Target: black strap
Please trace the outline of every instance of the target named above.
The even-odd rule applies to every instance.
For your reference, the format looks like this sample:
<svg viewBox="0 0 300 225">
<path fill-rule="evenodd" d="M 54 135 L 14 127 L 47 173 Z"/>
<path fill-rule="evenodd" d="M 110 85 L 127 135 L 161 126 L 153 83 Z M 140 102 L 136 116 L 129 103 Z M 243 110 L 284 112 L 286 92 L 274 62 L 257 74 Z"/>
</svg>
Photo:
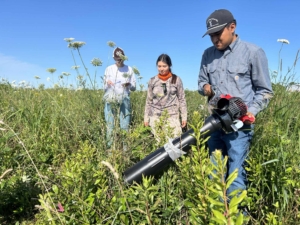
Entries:
<svg viewBox="0 0 300 225">
<path fill-rule="evenodd" d="M 174 74 L 172 74 L 171 84 L 176 84 L 177 78 L 178 77 Z"/>
</svg>

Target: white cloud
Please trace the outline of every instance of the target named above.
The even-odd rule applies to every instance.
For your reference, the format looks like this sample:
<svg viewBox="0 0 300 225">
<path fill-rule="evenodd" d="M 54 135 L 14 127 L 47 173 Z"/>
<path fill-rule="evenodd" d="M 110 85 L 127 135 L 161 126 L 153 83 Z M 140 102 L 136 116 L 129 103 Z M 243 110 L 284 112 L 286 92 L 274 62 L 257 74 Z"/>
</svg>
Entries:
<svg viewBox="0 0 300 225">
<path fill-rule="evenodd" d="M 0 77 L 9 80 L 9 81 L 14 80 L 21 81 L 19 80 L 33 81 L 34 77 L 35 76 L 39 76 L 43 74 L 45 74 L 45 69 L 38 65 L 29 63 L 24 61 L 22 61 L 12 56 L 5 55 L 0 53 Z"/>
</svg>

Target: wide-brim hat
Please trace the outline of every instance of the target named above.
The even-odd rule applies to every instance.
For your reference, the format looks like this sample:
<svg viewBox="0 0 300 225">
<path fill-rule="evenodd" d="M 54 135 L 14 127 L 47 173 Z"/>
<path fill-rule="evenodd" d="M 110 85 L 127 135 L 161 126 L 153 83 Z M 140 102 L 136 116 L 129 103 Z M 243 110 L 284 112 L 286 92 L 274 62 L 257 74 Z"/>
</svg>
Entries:
<svg viewBox="0 0 300 225">
<path fill-rule="evenodd" d="M 205 34 L 204 33 L 203 38 L 205 35 L 215 33 L 221 30 L 228 24 L 233 21 L 234 21 L 234 18 L 231 12 L 225 9 L 218 9 L 220 10 L 216 10 L 207 18 L 206 22 L 207 30 Z"/>
</svg>

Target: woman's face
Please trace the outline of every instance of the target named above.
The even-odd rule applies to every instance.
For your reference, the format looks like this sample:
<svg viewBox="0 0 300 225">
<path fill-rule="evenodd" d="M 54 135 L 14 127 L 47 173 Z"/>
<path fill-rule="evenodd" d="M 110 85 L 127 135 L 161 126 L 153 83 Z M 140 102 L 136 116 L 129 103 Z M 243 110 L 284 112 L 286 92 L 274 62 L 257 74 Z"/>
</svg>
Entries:
<svg viewBox="0 0 300 225">
<path fill-rule="evenodd" d="M 157 66 L 159 74 L 164 75 L 168 74 L 170 70 L 170 67 L 168 66 L 169 65 L 161 61 L 160 60 L 157 64 Z"/>
</svg>

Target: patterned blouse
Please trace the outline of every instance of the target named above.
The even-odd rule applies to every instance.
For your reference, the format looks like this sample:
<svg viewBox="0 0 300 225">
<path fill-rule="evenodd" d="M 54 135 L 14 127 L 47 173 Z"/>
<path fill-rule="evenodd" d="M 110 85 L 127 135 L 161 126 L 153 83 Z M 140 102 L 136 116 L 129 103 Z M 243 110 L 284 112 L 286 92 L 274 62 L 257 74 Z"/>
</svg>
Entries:
<svg viewBox="0 0 300 225">
<path fill-rule="evenodd" d="M 164 110 L 167 110 L 170 116 L 176 116 L 181 115 L 182 121 L 187 121 L 187 108 L 184 89 L 183 90 L 183 85 L 181 79 L 175 75 L 176 81 L 174 84 L 171 82 L 174 75 L 167 80 L 168 81 L 163 81 L 158 78 L 158 76 L 152 77 L 148 83 L 148 89 L 145 108 L 144 118 L 144 122 L 149 122 L 149 117 L 154 116 L 160 116 Z"/>
</svg>

